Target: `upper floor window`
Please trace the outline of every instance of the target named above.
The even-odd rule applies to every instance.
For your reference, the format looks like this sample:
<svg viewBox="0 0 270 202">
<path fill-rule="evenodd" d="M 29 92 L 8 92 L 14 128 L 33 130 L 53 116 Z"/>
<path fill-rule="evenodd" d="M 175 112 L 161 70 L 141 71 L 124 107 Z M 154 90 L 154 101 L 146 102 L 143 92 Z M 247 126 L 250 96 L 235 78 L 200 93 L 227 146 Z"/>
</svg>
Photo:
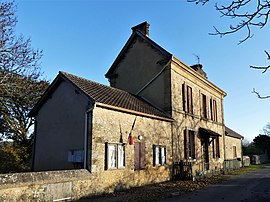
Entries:
<svg viewBox="0 0 270 202">
<path fill-rule="evenodd" d="M 185 112 L 193 114 L 193 102 L 192 89 L 189 85 L 188 87 L 185 83 L 183 84 L 182 85 L 182 93 L 183 107 L 183 111 L 185 111 Z"/>
<path fill-rule="evenodd" d="M 195 132 L 193 130 L 189 130 L 185 129 L 184 132 L 184 158 L 187 159 L 194 159 L 196 158 L 195 149 Z"/>
<path fill-rule="evenodd" d="M 217 107 L 216 100 L 215 100 L 211 98 L 210 101 L 210 106 L 211 120 L 216 121 L 217 121 Z"/>
<path fill-rule="evenodd" d="M 206 95 L 202 94 L 202 116 L 203 118 L 207 118 L 207 100 Z"/>
</svg>

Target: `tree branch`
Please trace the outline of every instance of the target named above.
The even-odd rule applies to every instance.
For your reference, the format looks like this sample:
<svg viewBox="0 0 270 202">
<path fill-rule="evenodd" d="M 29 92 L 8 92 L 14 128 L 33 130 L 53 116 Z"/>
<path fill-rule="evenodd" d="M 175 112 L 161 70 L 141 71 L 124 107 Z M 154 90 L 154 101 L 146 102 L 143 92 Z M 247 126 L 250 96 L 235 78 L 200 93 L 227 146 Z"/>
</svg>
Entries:
<svg viewBox="0 0 270 202">
<path fill-rule="evenodd" d="M 255 66 L 251 65 L 250 68 L 262 70 L 265 70 L 263 71 L 261 72 L 264 73 L 270 68 L 270 65 L 266 66 Z M 264 52 L 265 52 L 267 56 L 267 60 L 270 60 L 270 56 L 269 52 L 265 50 Z"/>
<path fill-rule="evenodd" d="M 253 87 L 253 89 L 252 93 L 256 94 L 259 99 L 266 99 L 270 98 L 270 95 L 266 96 L 261 96 L 259 92 L 257 92 Z"/>
</svg>

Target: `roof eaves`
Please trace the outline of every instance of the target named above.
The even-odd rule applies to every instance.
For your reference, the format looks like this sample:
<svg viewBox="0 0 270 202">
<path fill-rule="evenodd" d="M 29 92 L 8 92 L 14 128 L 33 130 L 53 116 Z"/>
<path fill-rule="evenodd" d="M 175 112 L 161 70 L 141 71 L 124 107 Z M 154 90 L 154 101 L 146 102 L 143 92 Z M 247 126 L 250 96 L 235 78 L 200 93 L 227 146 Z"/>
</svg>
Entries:
<svg viewBox="0 0 270 202">
<path fill-rule="evenodd" d="M 228 136 L 240 139 L 244 139 L 244 137 L 233 130 L 229 128 L 226 126 L 225 127 L 225 135 Z"/>
<path fill-rule="evenodd" d="M 194 70 L 189 66 L 180 60 L 175 56 L 173 56 L 171 60 L 179 66 L 185 69 L 194 76 L 199 79 L 203 82 L 209 86 L 211 86 L 215 89 L 225 97 L 227 94 L 227 93 L 213 83 L 207 79 L 203 77 Z"/>
<path fill-rule="evenodd" d="M 165 121 L 169 122 L 173 122 L 175 120 L 169 117 L 165 117 L 161 116 L 153 115 L 150 114 L 137 111 L 124 108 L 110 105 L 102 103 L 96 102 L 96 106 L 99 107 L 110 109 L 117 111 L 125 112 L 128 113 L 132 114 L 146 117 L 156 119 Z"/>
</svg>

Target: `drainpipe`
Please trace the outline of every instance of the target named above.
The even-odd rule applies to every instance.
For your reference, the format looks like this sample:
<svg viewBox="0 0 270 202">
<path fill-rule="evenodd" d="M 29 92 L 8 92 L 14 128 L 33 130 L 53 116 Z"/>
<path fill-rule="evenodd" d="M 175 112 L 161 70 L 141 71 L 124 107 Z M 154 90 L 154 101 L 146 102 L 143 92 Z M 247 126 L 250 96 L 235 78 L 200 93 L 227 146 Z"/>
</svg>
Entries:
<svg viewBox="0 0 270 202">
<path fill-rule="evenodd" d="M 88 128 L 89 120 L 89 116 L 90 112 L 92 112 L 95 106 L 95 103 L 91 108 L 87 109 L 87 111 L 85 113 L 85 122 L 84 137 L 84 169 L 89 169 L 87 164 L 88 160 L 87 158 L 88 148 L 88 136 L 89 126 Z"/>
</svg>

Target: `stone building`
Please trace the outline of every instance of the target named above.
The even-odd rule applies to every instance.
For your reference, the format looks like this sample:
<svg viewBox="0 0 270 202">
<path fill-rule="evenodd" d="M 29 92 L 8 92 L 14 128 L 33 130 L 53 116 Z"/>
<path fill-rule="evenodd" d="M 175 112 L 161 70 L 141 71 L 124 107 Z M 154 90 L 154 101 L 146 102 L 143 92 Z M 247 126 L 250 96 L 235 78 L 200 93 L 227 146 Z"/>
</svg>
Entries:
<svg viewBox="0 0 270 202">
<path fill-rule="evenodd" d="M 227 127 L 225 127 L 225 148 L 226 154 L 225 159 L 228 160 L 233 160 L 237 159 L 242 160 L 243 153 L 242 152 L 242 141 L 244 138 L 244 137 L 231 129 Z"/>
<path fill-rule="evenodd" d="M 172 166 L 174 162 L 191 162 L 193 175 L 201 171 L 205 172 L 221 168 L 225 157 L 225 131 L 223 101 L 226 93 L 208 80 L 207 76 L 200 64 L 188 66 L 166 50 L 150 39 L 149 24 L 145 22 L 132 28 L 132 34 L 109 69 L 105 76 L 109 79 L 110 87 L 66 73 L 60 72 L 41 99 L 29 114 L 36 119 L 33 164 L 34 171 L 82 168 L 88 169 L 91 175 L 99 176 L 94 186 L 102 188 L 119 185 L 128 187 L 168 180 L 173 177 Z"/>
</svg>

